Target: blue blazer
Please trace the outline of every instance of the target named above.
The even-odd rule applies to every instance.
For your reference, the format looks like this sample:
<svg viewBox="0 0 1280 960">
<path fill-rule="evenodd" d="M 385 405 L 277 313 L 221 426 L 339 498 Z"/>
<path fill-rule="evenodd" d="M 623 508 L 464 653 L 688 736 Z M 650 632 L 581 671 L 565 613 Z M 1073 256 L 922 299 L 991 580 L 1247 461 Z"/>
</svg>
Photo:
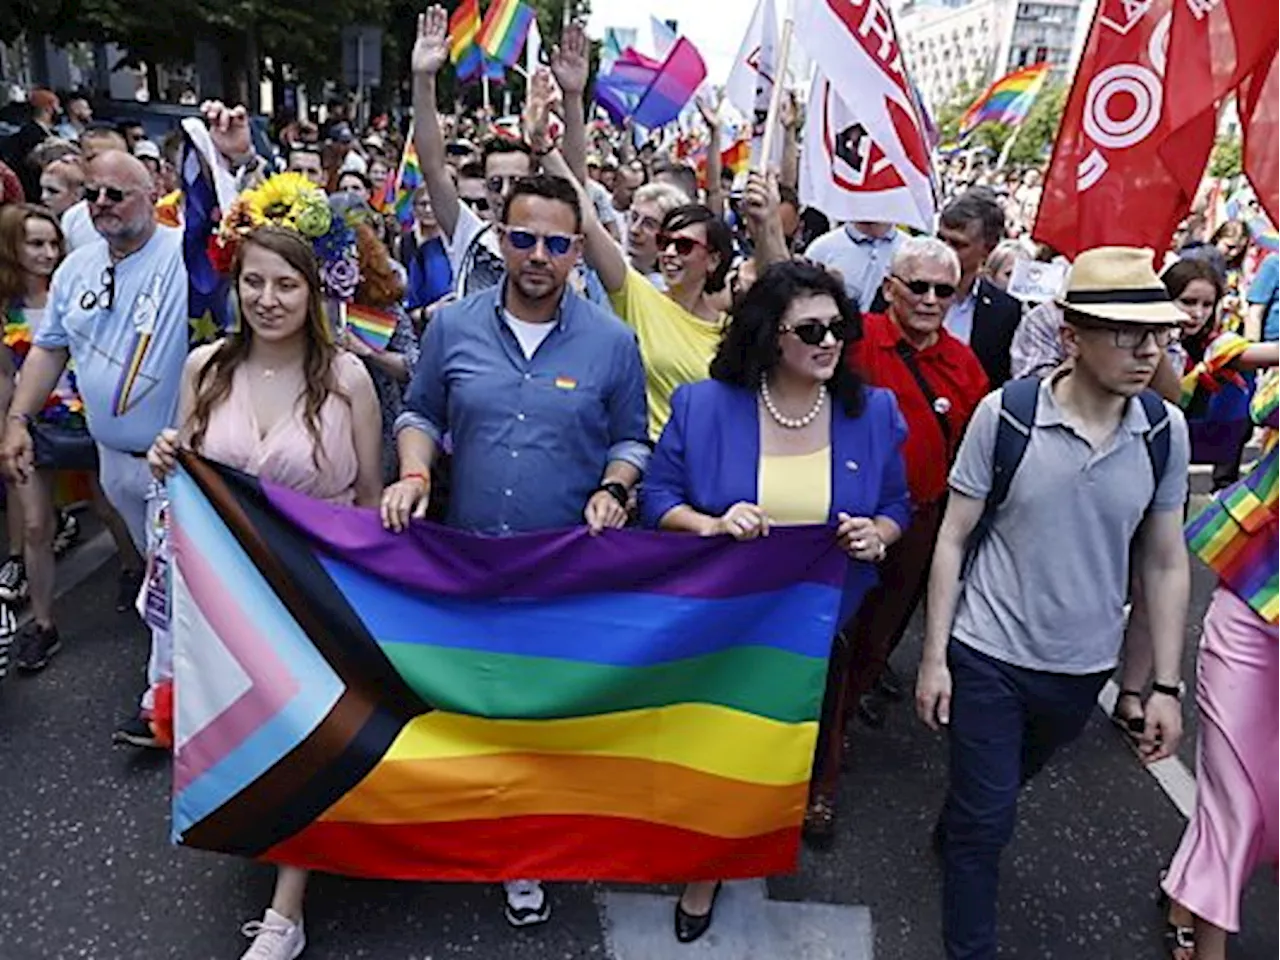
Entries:
<svg viewBox="0 0 1280 960">
<path fill-rule="evenodd" d="M 679 387 L 672 396 L 672 413 L 657 444 L 645 475 L 640 504 L 643 524 L 655 529 L 663 516 L 672 509 L 683 504 L 710 516 L 721 516 L 734 502 L 758 502 L 760 447 L 759 411 L 755 392 L 711 379 Z M 901 446 L 907 434 L 906 423 L 890 390 L 866 387 L 864 411 L 856 418 L 847 417 L 837 403 L 831 419 L 831 502 L 828 520 L 834 526 L 838 512 L 867 517 L 886 516 L 906 530 L 912 516 Z M 842 601 L 841 623 L 854 613 L 865 592 L 878 581 L 875 565 L 851 562 Z"/>
</svg>

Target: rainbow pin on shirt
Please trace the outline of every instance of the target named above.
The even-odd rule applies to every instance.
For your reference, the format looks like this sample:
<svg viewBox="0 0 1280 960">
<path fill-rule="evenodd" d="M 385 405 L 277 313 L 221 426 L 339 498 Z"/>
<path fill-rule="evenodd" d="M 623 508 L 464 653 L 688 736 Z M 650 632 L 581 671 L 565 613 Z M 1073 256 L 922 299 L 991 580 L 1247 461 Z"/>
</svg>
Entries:
<svg viewBox="0 0 1280 960">
<path fill-rule="evenodd" d="M 561 375 L 555 378 L 554 382 L 554 386 L 558 389 L 569 391 L 575 390 L 577 386 L 577 380 L 571 376 Z"/>
</svg>

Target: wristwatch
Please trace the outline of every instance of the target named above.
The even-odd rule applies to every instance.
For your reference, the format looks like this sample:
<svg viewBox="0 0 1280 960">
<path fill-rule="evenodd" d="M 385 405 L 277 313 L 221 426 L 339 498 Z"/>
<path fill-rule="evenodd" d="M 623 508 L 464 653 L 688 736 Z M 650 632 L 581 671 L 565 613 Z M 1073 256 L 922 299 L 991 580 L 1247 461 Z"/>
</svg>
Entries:
<svg viewBox="0 0 1280 960">
<path fill-rule="evenodd" d="M 1172 697 L 1176 700 L 1181 700 L 1185 686 L 1180 680 L 1177 684 L 1170 685 L 1157 682 L 1153 682 L 1152 687 L 1153 693 L 1158 693 Z"/>
<path fill-rule="evenodd" d="M 625 485 L 616 481 L 606 481 L 599 486 L 592 492 L 592 496 L 599 492 L 604 492 L 609 494 L 623 509 L 627 508 L 629 500 L 629 491 Z"/>
</svg>

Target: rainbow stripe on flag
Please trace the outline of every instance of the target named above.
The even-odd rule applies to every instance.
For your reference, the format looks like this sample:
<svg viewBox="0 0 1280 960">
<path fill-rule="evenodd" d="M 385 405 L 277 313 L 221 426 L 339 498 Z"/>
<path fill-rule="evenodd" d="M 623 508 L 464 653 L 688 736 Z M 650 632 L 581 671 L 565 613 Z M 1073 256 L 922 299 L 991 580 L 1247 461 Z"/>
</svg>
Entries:
<svg viewBox="0 0 1280 960">
<path fill-rule="evenodd" d="M 323 503 L 186 454 L 169 484 L 175 554 L 173 591 L 176 705 L 172 823 L 176 843 L 342 874 L 382 878 L 487 881 L 525 877 L 653 882 L 762 876 L 794 870 L 829 656 L 847 564 L 826 527 L 787 527 L 749 543 L 639 531 L 611 531 L 594 538 L 583 528 L 490 539 L 420 522 L 400 536 L 383 531 L 376 512 Z"/>
<path fill-rule="evenodd" d="M 1251 403 L 1251 415 L 1254 422 L 1268 428 L 1263 455 L 1248 474 L 1218 495 L 1186 525 L 1186 537 L 1190 551 L 1217 573 L 1222 583 L 1270 624 L 1280 622 L 1280 576 L 1276 561 L 1280 545 L 1277 529 L 1277 512 L 1280 501 L 1280 448 L 1276 442 L 1277 414 L 1280 407 L 1280 373 L 1273 369 L 1258 382 Z"/>
<path fill-rule="evenodd" d="M 345 304 L 345 320 L 347 328 L 357 335 L 367 345 L 380 352 L 386 350 L 397 324 L 397 318 L 394 313 L 369 306 L 353 303 Z"/>
<path fill-rule="evenodd" d="M 476 42 L 488 58 L 502 64 L 504 68 L 513 66 L 520 57 L 531 25 L 535 18 L 534 9 L 519 0 L 497 0 L 490 7 L 481 26 Z"/>
<path fill-rule="evenodd" d="M 998 123 L 1015 127 L 1024 120 L 1049 75 L 1050 67 L 1046 62 L 1017 70 L 993 82 L 962 116 L 959 128 L 959 137 L 965 138 L 983 123 Z"/>
<path fill-rule="evenodd" d="M 483 67 L 483 54 L 477 43 L 477 37 L 481 28 L 481 22 L 479 10 L 479 0 L 464 0 L 451 16 L 449 22 L 449 35 L 451 44 L 450 58 L 454 66 L 459 80 L 465 82 L 477 79 Z"/>
<path fill-rule="evenodd" d="M 412 123 L 406 137 L 404 150 L 394 178 L 394 196 L 387 205 L 394 206 L 397 220 L 403 229 L 413 225 L 413 195 L 423 185 L 424 180 L 414 141 L 415 132 Z M 389 185 L 383 190 L 389 194 L 391 189 Z M 388 176 L 388 185 L 392 183 L 393 178 Z"/>
</svg>

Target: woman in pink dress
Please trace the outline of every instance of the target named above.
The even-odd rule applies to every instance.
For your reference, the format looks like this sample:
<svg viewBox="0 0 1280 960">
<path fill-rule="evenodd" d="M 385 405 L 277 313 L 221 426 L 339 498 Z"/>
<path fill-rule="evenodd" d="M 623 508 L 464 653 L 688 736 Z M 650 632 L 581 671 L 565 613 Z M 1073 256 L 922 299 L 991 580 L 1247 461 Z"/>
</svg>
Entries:
<svg viewBox="0 0 1280 960">
<path fill-rule="evenodd" d="M 378 505 L 381 493 L 381 427 L 379 403 L 369 376 L 360 360 L 335 346 L 323 305 L 320 274 L 310 241 L 288 229 L 264 225 L 253 232 L 241 243 L 232 272 L 241 318 L 239 331 L 192 352 L 184 367 L 178 429 L 164 431 L 147 455 L 155 474 L 162 477 L 174 469 L 178 447 L 186 446 L 211 459 L 318 499 L 369 507 Z M 244 931 L 253 941 L 243 960 L 293 960 L 306 948 L 301 914 L 308 872 L 296 868 L 280 867 L 272 902 L 263 919 L 246 925 Z"/>
</svg>

